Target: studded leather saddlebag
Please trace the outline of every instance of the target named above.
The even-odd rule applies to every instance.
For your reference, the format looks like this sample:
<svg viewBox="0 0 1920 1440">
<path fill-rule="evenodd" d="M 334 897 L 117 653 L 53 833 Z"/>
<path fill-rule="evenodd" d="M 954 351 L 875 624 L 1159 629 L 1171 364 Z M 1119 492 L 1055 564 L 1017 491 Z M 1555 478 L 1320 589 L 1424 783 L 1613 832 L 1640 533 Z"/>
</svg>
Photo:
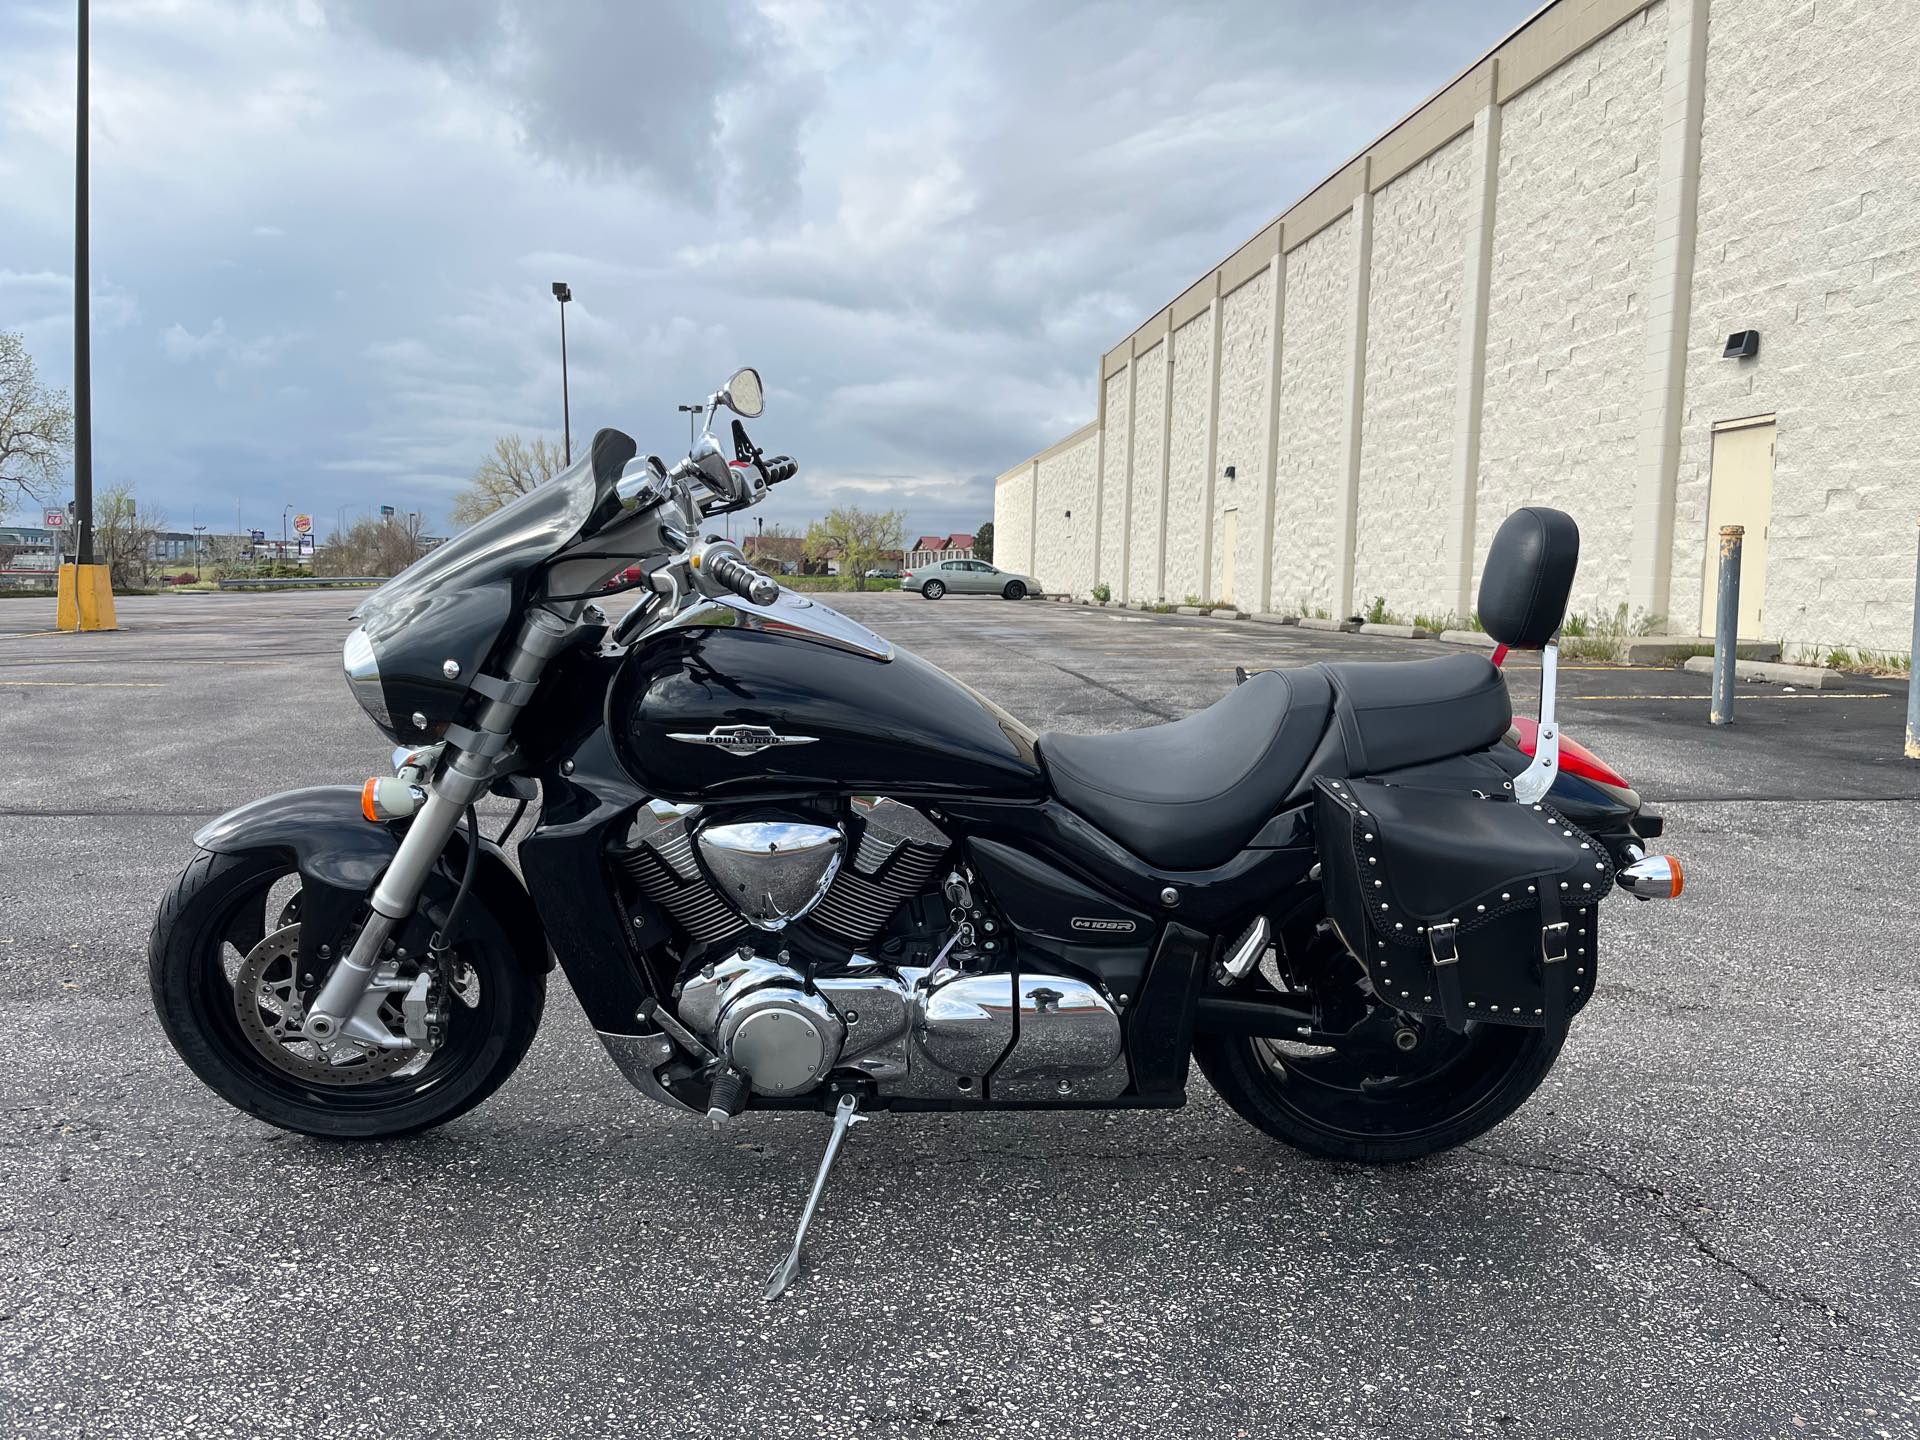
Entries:
<svg viewBox="0 0 1920 1440">
<path fill-rule="evenodd" d="M 1613 868 L 1604 849 L 1546 805 L 1369 779 L 1316 781 L 1315 822 L 1326 910 L 1346 948 L 1362 963 L 1376 993 L 1402 1012 L 1440 1017 L 1455 1031 L 1472 1022 L 1559 1028 L 1591 997 L 1596 969 L 1596 907 L 1613 885 Z"/>
</svg>

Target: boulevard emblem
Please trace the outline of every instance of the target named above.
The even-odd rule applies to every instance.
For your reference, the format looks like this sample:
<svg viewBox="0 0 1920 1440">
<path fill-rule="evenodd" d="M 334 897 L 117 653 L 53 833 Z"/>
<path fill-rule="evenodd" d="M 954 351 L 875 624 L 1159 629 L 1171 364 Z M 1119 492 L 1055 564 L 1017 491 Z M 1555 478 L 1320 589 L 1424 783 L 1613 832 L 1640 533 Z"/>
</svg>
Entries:
<svg viewBox="0 0 1920 1440">
<path fill-rule="evenodd" d="M 752 755 L 773 747 L 801 745 L 816 743 L 818 737 L 802 736 L 783 736 L 767 726 L 738 724 L 716 727 L 705 734 L 687 733 L 669 733 L 668 738 L 683 743 L 715 747 L 738 756 Z"/>
</svg>

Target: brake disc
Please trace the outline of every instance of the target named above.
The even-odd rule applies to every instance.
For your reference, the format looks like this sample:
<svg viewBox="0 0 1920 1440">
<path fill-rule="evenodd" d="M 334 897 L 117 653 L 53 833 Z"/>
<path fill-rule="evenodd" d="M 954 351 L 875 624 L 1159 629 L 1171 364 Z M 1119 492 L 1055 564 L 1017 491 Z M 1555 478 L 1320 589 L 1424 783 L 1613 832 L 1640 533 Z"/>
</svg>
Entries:
<svg viewBox="0 0 1920 1440">
<path fill-rule="evenodd" d="M 234 980 L 233 991 L 237 1017 L 243 1033 L 263 1058 L 280 1070 L 304 1081 L 337 1086 L 359 1085 L 390 1076 L 421 1057 L 415 1047 L 378 1048 L 343 1039 L 331 1052 L 301 1034 L 306 1012 L 296 983 L 300 926 L 295 922 L 269 933 L 245 957 Z M 389 995 L 381 1005 L 380 1017 L 396 1035 L 404 1033 L 399 994 Z"/>
</svg>

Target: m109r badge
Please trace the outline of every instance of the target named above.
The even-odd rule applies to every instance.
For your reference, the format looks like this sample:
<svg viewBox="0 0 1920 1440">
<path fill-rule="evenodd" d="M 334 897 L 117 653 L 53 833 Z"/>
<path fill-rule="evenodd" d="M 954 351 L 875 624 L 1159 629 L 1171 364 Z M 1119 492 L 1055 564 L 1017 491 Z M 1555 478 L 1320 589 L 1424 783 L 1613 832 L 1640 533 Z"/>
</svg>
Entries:
<svg viewBox="0 0 1920 1440">
<path fill-rule="evenodd" d="M 737 724 L 717 727 L 704 734 L 688 733 L 669 733 L 668 738 L 683 743 L 715 747 L 739 756 L 756 754 L 769 748 L 817 743 L 817 737 L 801 736 L 784 736 L 767 726 Z"/>
<path fill-rule="evenodd" d="M 1131 934 L 1137 927 L 1133 920 L 1089 917 L 1072 917 L 1070 923 L 1072 928 L 1078 931 L 1120 934 Z"/>
</svg>

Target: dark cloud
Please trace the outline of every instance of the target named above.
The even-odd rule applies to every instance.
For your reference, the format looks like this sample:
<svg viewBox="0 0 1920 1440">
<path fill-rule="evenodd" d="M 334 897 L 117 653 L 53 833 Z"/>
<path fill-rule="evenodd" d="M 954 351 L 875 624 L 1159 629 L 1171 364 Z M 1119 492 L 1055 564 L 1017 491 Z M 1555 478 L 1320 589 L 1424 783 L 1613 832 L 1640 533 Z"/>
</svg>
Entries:
<svg viewBox="0 0 1920 1440">
<path fill-rule="evenodd" d="M 835 3 L 831 0 L 588 5 L 527 0 L 174 0 L 167 6 L 97 4 L 94 23 L 97 463 L 138 483 L 167 512 L 269 516 L 291 500 L 323 517 L 384 502 L 440 514 L 492 437 L 509 430 L 559 435 L 557 316 L 548 283 L 567 279 L 575 441 L 610 423 L 664 453 L 686 438 L 674 404 L 700 396 L 736 364 L 759 363 L 772 389 L 762 437 L 806 465 L 766 515 L 797 524 L 835 498 L 905 504 L 916 530 L 970 529 L 991 512 L 991 476 L 1091 417 L 1097 355 L 1498 38 L 1532 1 L 1108 3 Z M 0 184 L 9 212 L 0 255 L 0 326 L 24 329 L 47 377 L 62 379 L 69 352 L 71 9 L 63 0 L 19 0 L 0 9 Z"/>
</svg>

